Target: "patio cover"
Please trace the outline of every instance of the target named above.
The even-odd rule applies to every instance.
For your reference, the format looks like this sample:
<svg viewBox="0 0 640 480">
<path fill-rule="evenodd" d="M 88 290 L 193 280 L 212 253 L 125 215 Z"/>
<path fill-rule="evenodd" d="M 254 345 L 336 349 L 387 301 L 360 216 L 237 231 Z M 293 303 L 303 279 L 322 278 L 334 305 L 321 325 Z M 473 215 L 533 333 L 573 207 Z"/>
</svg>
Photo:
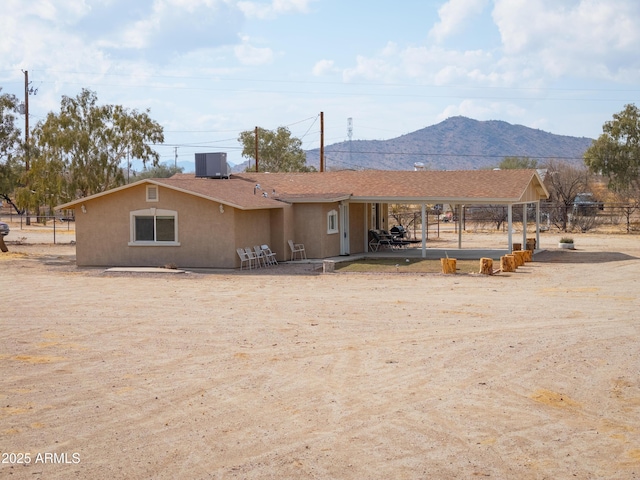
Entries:
<svg viewBox="0 0 640 480">
<path fill-rule="evenodd" d="M 382 170 L 317 172 L 309 173 L 259 173 L 249 172 L 231 176 L 257 184 L 273 198 L 293 203 L 301 203 L 346 201 L 356 203 L 398 203 L 422 205 L 422 242 L 423 256 L 426 256 L 425 205 L 430 204 L 473 205 L 506 205 L 508 209 L 508 249 L 512 251 L 512 206 L 536 203 L 536 238 L 539 246 L 539 201 L 548 198 L 549 194 L 538 171 L 533 169 L 505 170 L 434 171 L 390 171 Z M 523 245 L 526 241 L 526 227 L 523 231 Z M 459 232 L 459 248 L 461 248 L 461 228 Z"/>
</svg>

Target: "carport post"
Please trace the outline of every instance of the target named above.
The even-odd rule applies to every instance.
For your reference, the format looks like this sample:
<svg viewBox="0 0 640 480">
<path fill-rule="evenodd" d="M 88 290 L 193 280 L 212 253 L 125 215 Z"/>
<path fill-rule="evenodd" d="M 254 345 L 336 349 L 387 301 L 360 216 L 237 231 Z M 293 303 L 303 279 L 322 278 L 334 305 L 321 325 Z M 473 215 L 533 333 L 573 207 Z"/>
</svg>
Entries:
<svg viewBox="0 0 640 480">
<path fill-rule="evenodd" d="M 422 258 L 426 258 L 426 228 L 428 228 L 428 225 L 426 225 L 426 204 L 422 202 L 421 208 L 422 230 Z"/>
<path fill-rule="evenodd" d="M 527 237 L 527 220 L 528 204 L 524 202 L 523 207 L 523 223 L 522 242 L 523 250 L 526 249 Z"/>
<path fill-rule="evenodd" d="M 513 220 L 512 209 L 512 205 L 513 204 L 509 203 L 507 208 L 508 218 L 508 252 L 512 254 L 513 248 L 513 244 L 512 233 L 513 223 L 512 218 Z"/>
<path fill-rule="evenodd" d="M 540 202 L 539 199 L 536 203 L 536 244 L 537 248 L 539 248 L 540 242 Z"/>
<path fill-rule="evenodd" d="M 458 249 L 462 249 L 462 237 L 463 221 L 462 217 L 464 213 L 465 205 L 458 205 L 456 206 L 458 213 L 457 215 L 458 219 Z"/>
</svg>

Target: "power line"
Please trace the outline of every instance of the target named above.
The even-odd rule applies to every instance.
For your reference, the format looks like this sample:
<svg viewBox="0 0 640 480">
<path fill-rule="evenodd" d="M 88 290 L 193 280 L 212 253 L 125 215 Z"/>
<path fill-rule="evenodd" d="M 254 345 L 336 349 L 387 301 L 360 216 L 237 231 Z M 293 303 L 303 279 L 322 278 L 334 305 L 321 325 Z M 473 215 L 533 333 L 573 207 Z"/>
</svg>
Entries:
<svg viewBox="0 0 640 480">
<path fill-rule="evenodd" d="M 439 98 L 493 100 L 570 101 L 612 102 L 622 100 L 618 98 L 588 98 L 584 94 L 601 93 L 640 93 L 640 89 L 559 88 L 492 86 L 456 85 L 404 84 L 324 82 L 280 80 L 262 81 L 258 83 L 263 86 L 265 83 L 278 84 L 339 86 L 350 91 L 321 91 L 323 95 L 367 97 L 374 96 L 392 98 L 420 98 L 424 99 Z M 96 82 L 90 82 L 93 86 L 136 89 L 200 91 L 235 92 L 262 94 L 319 95 L 319 91 L 311 90 L 298 90 L 284 89 L 280 90 L 251 88 L 222 88 L 218 85 L 210 87 L 202 86 L 162 85 L 145 82 L 140 84 Z M 460 90 L 484 92 L 496 91 L 513 92 L 533 92 L 539 95 L 493 95 L 449 93 L 442 90 Z M 139 77 L 128 75 L 131 79 L 167 78 L 201 80 L 206 79 L 211 80 L 210 77 L 149 76 Z M 433 94 L 407 92 L 410 88 L 436 90 Z M 547 96 L 548 92 L 561 92 L 572 93 L 572 96 Z M 87 82 L 65 81 L 65 85 L 75 85 L 86 86 Z M 381 88 L 386 91 L 365 91 L 361 87 Z M 41 84 L 58 84 L 61 82 L 47 81 L 42 81 Z M 225 78 L 224 81 L 237 82 L 239 79 Z M 259 82 L 254 79 L 244 79 L 247 83 Z M 388 89 L 402 89 L 402 92 L 389 92 Z M 125 77 L 125 74 L 110 74 Z M 108 76 L 109 74 L 100 74 L 100 76 Z M 624 101 L 634 101 L 632 98 Z"/>
<path fill-rule="evenodd" d="M 101 77 L 119 77 L 142 80 L 155 79 L 165 79 L 206 81 L 217 80 L 265 84 L 319 85 L 328 85 L 351 86 L 355 87 L 370 86 L 406 88 L 410 87 L 436 89 L 452 88 L 478 90 L 509 90 L 542 92 L 540 91 L 577 92 L 618 92 L 622 93 L 635 92 L 640 92 L 640 88 L 581 88 L 559 87 L 538 87 L 475 85 L 465 85 L 459 84 L 443 85 L 424 83 L 389 83 L 367 82 L 352 82 L 346 83 L 339 81 L 300 80 L 280 79 L 266 79 L 261 77 L 258 81 L 255 77 L 246 78 L 240 77 L 223 77 L 219 75 L 136 75 L 126 73 L 59 70 L 51 69 L 44 70 L 32 69 L 32 73 L 39 72 L 48 77 L 53 73 L 62 74 L 68 74 L 72 76 L 83 75 L 91 75 Z M 0 70 L 4 74 L 15 74 L 14 70 Z M 139 87 L 145 88 L 149 85 L 140 85 Z M 168 86 L 165 88 L 177 88 L 174 86 Z M 57 83 L 52 81 L 42 83 Z"/>
<path fill-rule="evenodd" d="M 314 126 L 318 119 L 318 117 L 317 115 L 314 119 L 314 121 L 309 127 L 305 133 L 299 138 L 302 139 L 306 137 L 306 136 L 309 132 L 313 126 Z"/>
</svg>

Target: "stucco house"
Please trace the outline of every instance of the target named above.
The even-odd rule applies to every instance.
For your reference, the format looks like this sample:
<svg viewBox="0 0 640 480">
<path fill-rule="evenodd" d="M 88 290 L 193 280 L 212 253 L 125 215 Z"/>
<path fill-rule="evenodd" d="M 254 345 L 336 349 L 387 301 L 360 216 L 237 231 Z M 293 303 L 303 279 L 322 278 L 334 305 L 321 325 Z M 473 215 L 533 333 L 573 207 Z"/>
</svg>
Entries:
<svg viewBox="0 0 640 480">
<path fill-rule="evenodd" d="M 384 171 L 368 170 L 303 173 L 243 173 L 224 178 L 198 178 L 191 174 L 180 174 L 164 179 L 147 179 L 57 206 L 57 210 L 76 209 L 76 257 L 78 266 L 159 266 L 171 263 L 180 267 L 233 268 L 241 265 L 235 248 L 268 244 L 281 261 L 289 258 L 288 239 L 304 244 L 308 257 L 317 259 L 368 252 L 369 229 L 387 229 L 388 204 L 424 205 L 441 203 L 453 205 L 498 204 L 507 205 L 510 216 L 513 206 L 536 205 L 539 213 L 539 202 L 549 196 L 537 170 L 433 171 Z M 508 242 L 511 249 L 511 227 Z"/>
</svg>

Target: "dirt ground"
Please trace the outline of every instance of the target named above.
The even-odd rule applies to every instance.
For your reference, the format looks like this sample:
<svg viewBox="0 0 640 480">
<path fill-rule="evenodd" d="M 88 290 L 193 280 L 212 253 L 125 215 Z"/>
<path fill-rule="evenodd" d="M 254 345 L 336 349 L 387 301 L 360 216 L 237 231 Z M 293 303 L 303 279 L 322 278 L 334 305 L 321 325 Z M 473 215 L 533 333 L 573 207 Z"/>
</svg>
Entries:
<svg viewBox="0 0 640 480">
<path fill-rule="evenodd" d="M 559 250 L 545 238 L 549 250 L 516 272 L 492 276 L 423 274 L 318 274 L 309 266 L 280 266 L 263 272 L 107 273 L 101 269 L 78 269 L 73 262 L 74 245 L 9 245 L 10 253 L 0 255 L 2 282 L 0 357 L 0 478 L 23 479 L 436 479 L 488 477 L 502 479 L 640 479 L 640 236 L 575 235 L 576 251 Z M 490 235 L 478 235 L 477 242 L 496 242 Z"/>
</svg>

